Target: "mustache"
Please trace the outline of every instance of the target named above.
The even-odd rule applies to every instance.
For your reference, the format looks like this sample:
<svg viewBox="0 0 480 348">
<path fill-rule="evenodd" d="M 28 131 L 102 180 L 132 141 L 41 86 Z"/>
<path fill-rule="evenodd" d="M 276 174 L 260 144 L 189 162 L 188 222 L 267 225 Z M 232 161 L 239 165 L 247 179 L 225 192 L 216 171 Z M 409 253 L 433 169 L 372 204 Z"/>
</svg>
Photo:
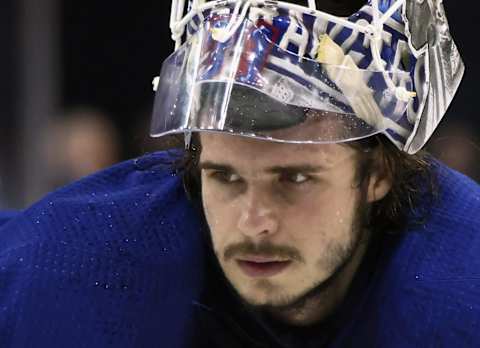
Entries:
<svg viewBox="0 0 480 348">
<path fill-rule="evenodd" d="M 289 246 L 275 245 L 269 242 L 259 243 L 261 244 L 256 244 L 247 241 L 233 244 L 227 247 L 224 252 L 224 259 L 228 261 L 237 256 L 247 255 L 258 256 L 263 256 L 275 258 L 275 257 L 282 258 L 286 258 L 301 262 L 305 262 L 299 251 L 295 248 Z"/>
</svg>

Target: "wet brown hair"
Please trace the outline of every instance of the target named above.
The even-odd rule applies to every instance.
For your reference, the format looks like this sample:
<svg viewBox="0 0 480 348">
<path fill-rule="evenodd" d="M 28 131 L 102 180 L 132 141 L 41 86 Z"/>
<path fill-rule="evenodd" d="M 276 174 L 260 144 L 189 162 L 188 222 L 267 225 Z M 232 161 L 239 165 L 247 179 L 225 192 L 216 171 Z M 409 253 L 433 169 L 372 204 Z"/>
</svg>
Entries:
<svg viewBox="0 0 480 348">
<path fill-rule="evenodd" d="M 434 159 L 424 150 L 412 155 L 400 150 L 388 139 L 383 135 L 377 135 L 365 139 L 351 142 L 344 145 L 354 148 L 358 154 L 356 182 L 359 187 L 366 184 L 373 173 L 388 179 L 392 184 L 390 191 L 384 198 L 373 203 L 370 210 L 369 223 L 369 228 L 374 231 L 380 231 L 388 233 L 398 233 L 403 231 L 411 225 L 423 224 L 427 218 L 429 213 L 428 209 L 436 198 L 437 194 L 437 180 L 432 168 Z"/>
</svg>

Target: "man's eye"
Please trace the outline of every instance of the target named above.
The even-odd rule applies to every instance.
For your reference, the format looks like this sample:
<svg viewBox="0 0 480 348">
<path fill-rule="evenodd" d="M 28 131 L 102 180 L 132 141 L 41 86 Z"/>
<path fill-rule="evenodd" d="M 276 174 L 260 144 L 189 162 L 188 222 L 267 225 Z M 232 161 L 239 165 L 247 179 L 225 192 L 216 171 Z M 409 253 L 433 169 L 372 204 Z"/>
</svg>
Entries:
<svg viewBox="0 0 480 348">
<path fill-rule="evenodd" d="M 307 175 L 300 173 L 291 173 L 283 175 L 282 176 L 280 180 L 286 182 L 296 184 L 301 184 L 306 182 L 310 180 L 310 177 Z"/>
<path fill-rule="evenodd" d="M 241 179 L 239 175 L 234 173 L 221 171 L 217 171 L 212 173 L 211 172 L 211 177 L 218 181 L 222 183 L 235 183 L 240 181 Z"/>
</svg>

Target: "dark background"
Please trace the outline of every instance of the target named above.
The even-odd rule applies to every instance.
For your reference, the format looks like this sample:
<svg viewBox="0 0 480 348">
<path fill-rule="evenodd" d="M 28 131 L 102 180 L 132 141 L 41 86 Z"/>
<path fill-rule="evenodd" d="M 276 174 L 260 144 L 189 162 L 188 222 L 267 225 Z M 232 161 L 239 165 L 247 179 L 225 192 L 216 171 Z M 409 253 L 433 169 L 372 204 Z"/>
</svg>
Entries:
<svg viewBox="0 0 480 348">
<path fill-rule="evenodd" d="M 173 49 L 169 27 L 170 1 L 84 0 L 43 0 L 36 3 L 32 0 L 1 0 L 0 11 L 0 74 L 2 81 L 0 85 L 0 180 L 0 207 L 22 208 L 52 188 L 44 184 L 46 172 L 53 170 L 45 165 L 36 143 L 42 141 L 42 128 L 46 120 L 60 117 L 67 110 L 80 106 L 89 106 L 101 111 L 112 121 L 119 133 L 121 152 L 120 159 L 130 158 L 145 152 L 144 143 L 147 132 L 146 126 L 154 97 L 151 86 L 152 78 L 158 74 L 162 62 Z M 451 123 L 466 125 L 471 132 L 472 147 L 478 146 L 477 138 L 480 121 L 476 104 L 480 69 L 478 61 L 478 31 L 475 26 L 480 22 L 479 5 L 474 1 L 445 0 L 444 3 L 452 32 L 465 62 L 466 72 L 463 84 L 442 125 L 439 133 L 443 134 L 449 128 Z M 43 106 L 41 117 L 35 118 L 36 104 Z M 29 26 L 35 20 L 38 26 Z M 44 56 L 51 58 L 45 63 Z M 480 159 L 479 150 L 476 159 Z M 48 33 L 43 36 L 43 29 Z"/>
<path fill-rule="evenodd" d="M 87 104 L 94 105 L 111 115 L 115 115 L 115 121 L 123 134 L 122 138 L 134 142 L 139 139 L 130 139 L 131 127 L 139 117 L 143 117 L 150 112 L 153 99 L 151 84 L 153 76 L 158 75 L 162 61 L 173 51 L 173 42 L 170 38 L 169 21 L 170 5 L 169 1 L 144 1 L 140 2 L 123 0 L 117 1 L 64 1 L 62 11 L 62 27 L 64 28 L 62 38 L 62 58 L 64 66 L 64 73 L 62 83 L 62 102 L 67 106 Z M 133 156 L 131 145 L 124 148 L 125 156 Z"/>
</svg>

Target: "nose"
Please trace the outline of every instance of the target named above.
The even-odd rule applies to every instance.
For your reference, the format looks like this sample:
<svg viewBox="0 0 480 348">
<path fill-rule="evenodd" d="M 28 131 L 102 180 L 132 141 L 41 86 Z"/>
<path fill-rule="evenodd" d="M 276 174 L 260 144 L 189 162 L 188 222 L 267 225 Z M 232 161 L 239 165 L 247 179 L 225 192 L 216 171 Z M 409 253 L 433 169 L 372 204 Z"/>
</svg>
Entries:
<svg viewBox="0 0 480 348">
<path fill-rule="evenodd" d="M 279 222 L 274 208 L 275 204 L 268 196 L 268 192 L 262 192 L 255 189 L 249 189 L 244 195 L 242 200 L 241 211 L 237 226 L 240 231 L 246 236 L 251 238 L 260 237 L 265 237 L 276 233 L 279 227 Z"/>
</svg>

